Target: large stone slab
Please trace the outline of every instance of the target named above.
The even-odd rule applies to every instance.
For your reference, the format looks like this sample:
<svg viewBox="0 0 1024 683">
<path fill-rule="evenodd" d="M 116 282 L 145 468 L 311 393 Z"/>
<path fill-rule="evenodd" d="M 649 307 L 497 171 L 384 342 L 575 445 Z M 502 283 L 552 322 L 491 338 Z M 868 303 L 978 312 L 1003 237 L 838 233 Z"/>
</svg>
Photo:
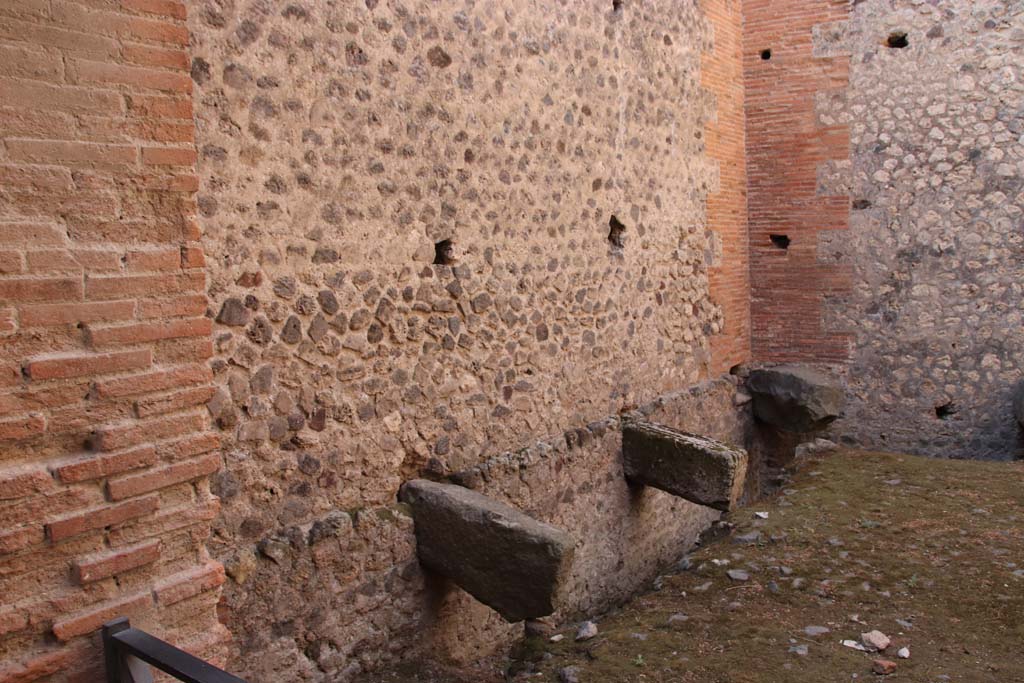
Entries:
<svg viewBox="0 0 1024 683">
<path fill-rule="evenodd" d="M 776 367 L 753 370 L 747 380 L 747 388 L 753 398 L 753 410 L 756 418 L 786 431 L 800 433 L 813 432 L 826 426 L 839 416 L 845 404 L 845 393 L 837 380 L 825 374 L 807 367 L 794 365 L 785 365 Z"/>
<path fill-rule="evenodd" d="M 743 491 L 748 459 L 746 451 L 703 437 L 690 434 L 664 426 L 642 421 L 626 421 L 622 428 L 622 446 L 625 474 L 631 481 L 651 486 L 696 503 L 724 511 L 731 509 L 738 501 Z"/>
<path fill-rule="evenodd" d="M 510 622 L 545 616 L 555 612 L 558 593 L 569 571 L 574 551 L 574 542 L 568 534 L 552 526 L 540 522 L 507 505 L 460 486 L 414 479 L 402 486 L 399 499 L 410 505 L 414 521 L 418 556 L 423 565 L 449 578 L 474 597 L 495 610 Z"/>
</svg>

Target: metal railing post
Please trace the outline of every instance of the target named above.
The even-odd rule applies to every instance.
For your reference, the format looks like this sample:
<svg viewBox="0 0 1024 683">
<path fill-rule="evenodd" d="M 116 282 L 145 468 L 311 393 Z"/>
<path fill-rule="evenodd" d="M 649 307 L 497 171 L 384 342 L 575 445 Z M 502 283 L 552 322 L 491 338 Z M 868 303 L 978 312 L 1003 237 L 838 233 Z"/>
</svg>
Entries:
<svg viewBox="0 0 1024 683">
<path fill-rule="evenodd" d="M 124 659 L 113 636 L 117 633 L 129 629 L 130 625 L 129 618 L 121 617 L 102 625 L 102 637 L 107 683 L 123 683 Z"/>
</svg>

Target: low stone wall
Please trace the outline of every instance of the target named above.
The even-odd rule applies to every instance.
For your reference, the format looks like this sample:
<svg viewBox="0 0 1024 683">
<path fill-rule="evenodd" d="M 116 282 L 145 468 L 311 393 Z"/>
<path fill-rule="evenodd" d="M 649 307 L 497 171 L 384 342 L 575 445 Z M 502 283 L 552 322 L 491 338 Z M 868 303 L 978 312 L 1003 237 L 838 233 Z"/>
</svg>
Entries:
<svg viewBox="0 0 1024 683">
<path fill-rule="evenodd" d="M 284 671 L 295 680 L 343 680 L 398 657 L 430 655 L 465 663 L 500 650 L 521 633 L 521 624 L 510 624 L 447 581 L 423 574 L 416 557 L 412 520 L 402 504 L 385 507 L 335 512 L 309 525 L 283 528 L 225 562 L 228 573 L 242 589 L 228 591 L 228 608 L 241 617 L 231 623 L 240 648 L 235 669 L 252 680 L 267 680 Z M 569 533 L 577 542 L 575 563 L 558 621 L 597 613 L 627 598 L 690 548 L 697 537 L 720 514 L 656 490 L 628 485 L 622 474 L 620 419 L 614 415 L 520 450 L 502 454 L 452 476 L 452 480 L 514 506 Z M 734 407 L 736 388 L 731 376 L 666 396 L 640 409 L 650 420 L 744 446 L 753 434 L 747 407 Z"/>
</svg>

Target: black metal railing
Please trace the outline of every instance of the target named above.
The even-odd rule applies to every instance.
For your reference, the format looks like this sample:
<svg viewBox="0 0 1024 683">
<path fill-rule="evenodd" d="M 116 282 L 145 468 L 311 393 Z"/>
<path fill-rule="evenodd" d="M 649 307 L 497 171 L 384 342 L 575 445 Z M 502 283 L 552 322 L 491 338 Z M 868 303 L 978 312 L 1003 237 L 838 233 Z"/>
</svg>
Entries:
<svg viewBox="0 0 1024 683">
<path fill-rule="evenodd" d="M 132 628 L 127 618 L 122 617 L 104 624 L 102 630 L 107 683 L 152 683 L 153 679 L 150 665 L 185 683 L 247 683 L 243 680 L 229 673 L 139 629 Z"/>
</svg>

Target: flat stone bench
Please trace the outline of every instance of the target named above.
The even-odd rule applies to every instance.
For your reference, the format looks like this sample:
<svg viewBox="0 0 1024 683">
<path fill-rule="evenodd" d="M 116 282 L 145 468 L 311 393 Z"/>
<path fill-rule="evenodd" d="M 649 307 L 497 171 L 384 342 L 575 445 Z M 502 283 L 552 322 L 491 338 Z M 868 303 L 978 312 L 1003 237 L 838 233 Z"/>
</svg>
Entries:
<svg viewBox="0 0 1024 683">
<path fill-rule="evenodd" d="M 424 566 L 450 579 L 478 600 L 494 609 L 509 622 L 542 617 L 555 612 L 558 594 L 569 572 L 575 545 L 572 538 L 563 531 L 538 521 L 507 505 L 460 486 L 413 479 L 402 486 L 399 498 L 410 506 L 414 521 L 418 556 Z"/>
<path fill-rule="evenodd" d="M 692 502 L 727 512 L 734 507 L 742 494 L 746 474 L 748 458 L 746 451 L 706 438 L 648 422 L 630 420 L 622 424 L 622 446 L 625 474 L 630 481 L 654 487 Z"/>
</svg>

